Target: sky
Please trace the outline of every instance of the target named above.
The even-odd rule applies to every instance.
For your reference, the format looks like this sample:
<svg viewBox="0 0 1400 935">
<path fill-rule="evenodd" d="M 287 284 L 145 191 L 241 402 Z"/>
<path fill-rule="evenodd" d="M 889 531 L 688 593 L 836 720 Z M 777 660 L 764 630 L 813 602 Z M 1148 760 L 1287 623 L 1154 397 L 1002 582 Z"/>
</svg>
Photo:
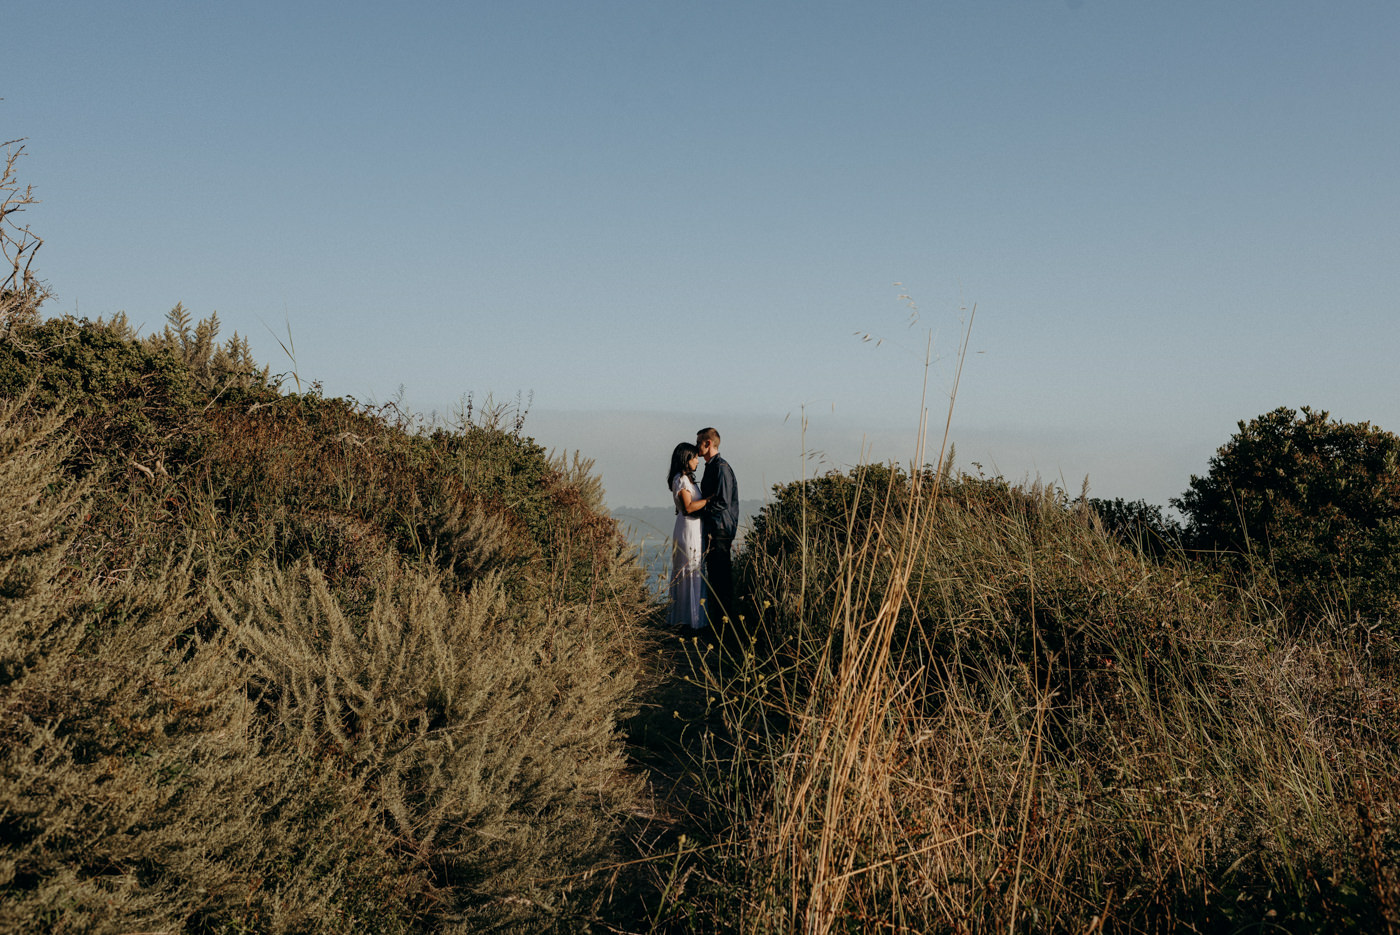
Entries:
<svg viewBox="0 0 1400 935">
<path fill-rule="evenodd" d="M 19 174 L 41 200 L 23 218 L 45 241 L 34 265 L 54 292 L 47 314 L 128 318 L 156 331 L 175 302 L 249 338 L 258 360 L 333 394 L 445 414 L 467 397 L 527 407 L 524 431 L 545 447 L 593 458 L 613 507 L 666 504 L 664 474 L 673 445 L 714 424 L 746 498 L 761 498 L 776 484 L 865 461 L 919 461 L 919 425 L 930 427 L 923 460 L 934 460 L 947 424 L 959 468 L 1161 504 L 1180 494 L 1242 421 L 1285 405 L 1400 430 L 1400 4 L 1389 2 L 1067 0 L 596 2 L 84 2 L 7 0 L 0 91 L 0 140 L 24 139 Z"/>
</svg>

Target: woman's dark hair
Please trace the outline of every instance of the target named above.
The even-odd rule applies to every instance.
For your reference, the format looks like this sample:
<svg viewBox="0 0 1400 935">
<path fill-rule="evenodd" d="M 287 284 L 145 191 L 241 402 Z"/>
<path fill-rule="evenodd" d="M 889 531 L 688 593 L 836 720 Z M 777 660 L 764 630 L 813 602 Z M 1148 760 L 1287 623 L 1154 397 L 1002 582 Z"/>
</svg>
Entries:
<svg viewBox="0 0 1400 935">
<path fill-rule="evenodd" d="M 690 458 L 699 456 L 699 450 L 694 444 L 683 442 L 677 445 L 673 451 L 671 462 L 667 477 L 667 486 L 669 490 L 677 474 L 684 474 L 691 482 L 695 484 L 695 477 L 689 466 Z"/>
</svg>

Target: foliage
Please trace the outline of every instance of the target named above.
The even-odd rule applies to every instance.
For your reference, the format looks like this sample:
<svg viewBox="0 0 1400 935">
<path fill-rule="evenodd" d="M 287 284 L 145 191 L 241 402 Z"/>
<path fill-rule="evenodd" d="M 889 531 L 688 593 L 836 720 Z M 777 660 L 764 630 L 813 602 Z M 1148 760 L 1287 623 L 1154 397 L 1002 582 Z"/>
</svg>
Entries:
<svg viewBox="0 0 1400 935">
<path fill-rule="evenodd" d="M 1334 620 L 1326 639 L 1300 638 L 1258 589 L 1226 587 L 1170 557 L 1158 561 L 1108 535 L 1088 504 L 1051 488 L 874 468 L 779 489 L 744 558 L 753 614 L 763 614 L 750 646 L 767 641 L 774 651 L 697 652 L 693 657 L 695 761 L 708 780 L 692 799 L 694 844 L 681 844 L 655 917 L 672 930 L 785 931 L 1231 931 L 1274 925 L 1293 931 L 1377 931 L 1399 921 L 1396 753 L 1400 732 L 1395 685 L 1400 648 L 1387 634 Z M 805 534 L 783 517 L 798 515 L 809 492 Z"/>
<path fill-rule="evenodd" d="M 1063 628 L 1089 626 L 1087 616 L 1111 615 L 1110 595 L 1076 573 L 1079 566 L 1098 558 L 1105 548 L 1102 534 L 1093 530 L 1093 512 L 1083 499 L 1073 502 L 1052 486 L 1017 487 L 997 478 L 975 476 L 939 477 L 930 467 L 912 474 L 898 468 L 875 465 L 774 488 L 772 500 L 755 520 L 741 564 L 750 593 L 766 595 L 768 608 L 751 610 L 762 619 L 761 633 L 780 642 L 842 640 L 845 634 L 826 630 L 824 621 L 838 619 L 837 604 L 861 597 L 855 613 L 872 613 L 899 560 L 894 552 L 861 565 L 871 579 L 853 594 L 845 567 L 858 555 L 881 550 L 890 539 L 898 541 L 930 498 L 940 504 L 936 516 L 928 520 L 916 553 L 904 560 L 912 564 L 911 587 L 915 596 L 897 614 L 901 640 L 912 639 L 919 618 L 947 599 L 950 581 L 966 580 L 980 566 L 983 584 L 1003 595 L 1006 627 L 966 634 L 922 629 L 914 644 L 965 638 L 984 641 L 994 633 L 1015 643 L 986 644 L 986 653 L 1073 643 Z M 1046 561 L 1046 570 L 1035 578 L 1009 577 L 1001 567 L 1008 549 L 1062 556 L 1064 563 Z M 1072 538 L 1063 536 L 1066 522 L 1078 531 Z M 958 567 L 958 574 L 950 580 L 948 567 Z"/>
<path fill-rule="evenodd" d="M 0 345 L 0 394 L 12 399 L 31 388 L 31 404 L 39 410 L 65 405 L 78 447 L 73 454 L 82 467 L 91 467 L 117 451 L 134 456 L 146 456 L 158 442 L 181 435 L 184 418 L 191 413 L 198 398 L 190 385 L 188 370 L 169 355 L 155 354 L 104 325 L 63 318 L 50 320 L 31 327 L 17 327 L 9 340 Z"/>
<path fill-rule="evenodd" d="M 540 908 L 558 909 L 559 887 L 550 884 L 580 875 L 609 853 L 612 828 L 599 817 L 625 808 L 638 790 L 625 778 L 614 722 L 630 701 L 626 646 L 584 612 L 511 606 L 494 576 L 485 577 L 467 596 L 450 594 L 432 577 L 383 566 L 374 605 L 364 614 L 346 614 L 314 567 L 304 562 L 288 572 L 259 569 L 220 597 L 215 613 L 240 647 L 252 699 L 306 762 L 332 761 L 394 840 L 393 852 L 433 884 L 438 914 L 467 916 L 480 924 L 539 917 Z"/>
<path fill-rule="evenodd" d="M 123 315 L 109 323 L 54 319 L 20 331 L 18 340 L 0 345 L 0 394 L 13 396 L 32 386 L 30 405 L 36 409 L 66 405 L 76 446 L 69 458 L 74 471 L 105 470 L 124 482 L 99 488 L 95 521 L 115 524 L 103 533 L 108 546 L 124 554 L 155 535 L 173 542 L 188 523 L 200 524 L 217 551 L 290 560 L 309 555 L 336 585 L 360 579 L 360 567 L 387 543 L 406 556 L 454 570 L 460 587 L 493 568 L 515 569 L 505 583 L 514 593 L 552 591 L 561 599 L 591 599 L 621 589 L 632 602 L 643 599 L 640 581 L 625 558 L 626 542 L 602 506 L 600 489 L 586 462 L 555 462 L 529 437 L 496 426 L 493 414 L 451 427 L 426 427 L 390 404 L 376 409 L 312 392 L 282 395 L 247 356 L 246 344 L 236 337 L 219 347 L 216 318 L 192 325 L 178 304 L 164 332 L 144 341 L 135 339 Z M 152 526 L 133 538 L 131 520 L 138 515 Z"/>
<path fill-rule="evenodd" d="M 1098 518 L 1105 532 L 1124 544 L 1138 549 L 1150 556 L 1160 559 L 1180 550 L 1184 531 L 1180 523 L 1166 515 L 1162 507 L 1142 500 L 1128 501 L 1121 497 L 1110 500 L 1098 498 L 1082 498 Z"/>
<path fill-rule="evenodd" d="M 1316 618 L 1336 607 L 1342 614 L 1400 623 L 1400 437 L 1367 424 L 1330 420 L 1327 412 L 1303 408 L 1300 413 L 1283 407 L 1239 425 L 1239 431 L 1212 457 L 1205 477 L 1192 476 L 1189 489 L 1175 504 L 1187 518 L 1189 543 L 1199 549 L 1216 549 L 1259 558 L 1272 570 L 1286 605 Z"/>
<path fill-rule="evenodd" d="M 220 915 L 264 915 L 273 930 L 316 930 L 313 920 L 329 909 L 363 917 L 344 897 L 358 889 L 393 906 L 374 853 L 388 842 L 367 833 L 353 800 L 336 803 L 333 775 L 294 757 L 249 721 L 229 655 L 190 632 L 196 604 L 187 564 L 158 561 L 147 575 L 86 579 L 64 563 L 66 540 L 52 531 L 71 529 L 82 489 L 65 480 L 58 467 L 63 451 L 56 417 L 28 420 L 10 403 L 0 415 L 0 473 L 6 481 L 6 540 L 0 547 L 8 585 L 0 602 L 0 639 L 4 676 L 0 684 L 0 809 L 5 827 L 0 839 L 0 930 L 117 931 L 139 922 L 155 927 Z M 339 874 L 348 888 L 339 898 L 311 881 Z M 261 879 L 275 868 L 276 880 L 263 888 Z"/>
<path fill-rule="evenodd" d="M 586 461 L 553 460 L 528 438 L 484 421 L 429 429 L 391 408 L 373 409 L 313 392 L 283 395 L 237 339 L 220 346 L 214 319 L 192 324 L 178 305 L 164 333 L 141 340 L 124 320 L 19 322 L 0 346 L 0 887 L 0 930 L 251 932 L 569 930 L 594 910 L 597 865 L 607 861 L 639 790 L 626 774 L 617 722 L 631 710 L 638 620 L 650 610 L 640 571 L 601 505 L 601 490 Z"/>
<path fill-rule="evenodd" d="M 253 359 L 247 339 L 236 333 L 222 345 L 217 342 L 220 324 L 216 313 L 195 323 L 181 302 L 167 314 L 167 322 L 162 331 L 141 340 L 142 347 L 154 353 L 168 352 L 183 364 L 199 387 L 207 392 L 220 392 L 232 387 L 246 390 L 254 386 L 266 386 L 269 381 L 268 367 L 259 368 Z M 137 339 L 124 313 L 119 313 L 110 324 L 111 329 L 129 339 Z"/>
</svg>

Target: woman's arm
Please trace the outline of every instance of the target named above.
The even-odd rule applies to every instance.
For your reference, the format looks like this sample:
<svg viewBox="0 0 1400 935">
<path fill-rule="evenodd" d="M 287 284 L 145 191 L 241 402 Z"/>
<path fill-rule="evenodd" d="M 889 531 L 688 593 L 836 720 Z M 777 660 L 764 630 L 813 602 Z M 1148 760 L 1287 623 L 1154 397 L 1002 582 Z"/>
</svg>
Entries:
<svg viewBox="0 0 1400 935">
<path fill-rule="evenodd" d="M 682 487 L 678 495 L 678 499 L 682 512 L 688 515 L 697 512 L 705 507 L 707 500 L 694 497 L 688 488 Z"/>
</svg>

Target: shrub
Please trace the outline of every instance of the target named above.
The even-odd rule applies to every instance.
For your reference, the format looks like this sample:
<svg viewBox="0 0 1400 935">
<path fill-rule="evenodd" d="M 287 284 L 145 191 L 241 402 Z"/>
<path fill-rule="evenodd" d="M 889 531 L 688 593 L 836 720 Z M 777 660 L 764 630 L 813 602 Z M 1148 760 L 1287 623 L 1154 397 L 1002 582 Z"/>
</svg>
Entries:
<svg viewBox="0 0 1400 935">
<path fill-rule="evenodd" d="M 649 610 L 641 572 L 601 507 L 601 489 L 583 461 L 552 460 L 530 438 L 481 423 L 430 432 L 395 414 L 311 393 L 283 396 L 243 360 L 220 370 L 214 325 L 178 320 L 156 342 L 135 340 L 123 324 L 63 320 L 19 325 L 0 348 L 0 793 L 0 930 L 252 932 L 396 931 L 573 928 L 638 788 L 624 773 L 618 721 L 632 706 L 636 622 Z"/>
<path fill-rule="evenodd" d="M 391 405 L 373 408 L 318 392 L 280 395 L 251 360 L 238 336 L 219 348 L 215 318 L 192 324 L 178 305 L 162 334 L 138 341 L 122 316 L 110 323 L 56 319 L 21 329 L 21 340 L 0 344 L 0 397 L 17 395 L 32 385 L 31 409 L 65 405 L 75 443 L 67 466 L 75 473 L 109 471 L 110 482 L 96 488 L 84 550 L 109 549 L 108 560 L 124 567 L 152 535 L 174 541 L 188 524 L 203 531 L 199 564 L 266 556 L 285 562 L 312 557 L 336 588 L 363 584 L 362 568 L 386 543 L 417 562 L 437 562 L 467 588 L 477 574 L 504 569 L 507 589 L 517 594 L 550 592 L 561 601 L 617 601 L 631 615 L 647 602 L 640 571 L 628 557 L 626 541 L 602 504 L 601 491 L 586 462 L 554 460 L 516 425 L 507 430 L 491 414 L 447 428 L 429 428 Z"/>
<path fill-rule="evenodd" d="M 704 791 L 695 801 L 701 838 L 678 858 L 660 915 L 678 929 L 701 930 L 717 918 L 739 932 L 895 929 L 903 931 L 1231 931 L 1274 924 L 1296 931 L 1378 930 L 1400 909 L 1395 842 L 1396 645 L 1387 636 L 1337 623 L 1330 642 L 1299 639 L 1256 592 L 1229 590 L 1176 561 L 1156 561 L 1106 535 L 1087 505 L 1048 487 L 1015 487 L 994 479 L 911 477 L 882 468 L 819 482 L 831 511 L 807 516 L 807 541 L 795 540 L 769 521 L 747 544 L 744 562 L 768 638 L 784 653 L 698 654 L 693 668 L 714 716 L 701 726 Z M 805 489 L 777 490 L 771 521 L 788 514 Z"/>
<path fill-rule="evenodd" d="M 1106 533 L 1126 545 L 1137 549 L 1148 555 L 1159 559 L 1179 551 L 1182 547 L 1183 528 L 1180 523 L 1166 515 L 1162 507 L 1142 500 L 1129 501 L 1122 498 L 1106 499 L 1081 497 L 1098 518 Z"/>
<path fill-rule="evenodd" d="M 1205 477 L 1192 476 L 1189 490 L 1172 503 L 1188 518 L 1188 538 L 1192 547 L 1260 558 L 1272 570 L 1286 604 L 1304 616 L 1321 617 L 1336 607 L 1343 614 L 1400 623 L 1400 437 L 1365 423 L 1346 423 L 1329 419 L 1328 413 L 1303 407 L 1300 413 L 1282 407 L 1239 426 L 1239 431 L 1213 456 Z"/>
<path fill-rule="evenodd" d="M 117 931 L 139 926 L 201 929 L 206 919 L 260 919 L 264 931 L 325 931 L 317 920 L 339 916 L 373 928 L 380 912 L 403 903 L 400 880 L 382 873 L 382 855 L 391 839 L 365 823 L 363 810 L 334 775 L 259 728 L 241 694 L 239 668 L 219 643 L 198 636 L 199 606 L 187 562 L 154 562 L 147 574 L 80 577 L 64 557 L 81 489 L 65 481 L 58 467 L 65 448 L 56 435 L 59 419 L 28 420 L 10 403 L 0 415 L 0 473 L 4 502 L 0 564 L 6 584 L 0 599 L 0 930 Z"/>
<path fill-rule="evenodd" d="M 17 329 L 11 340 L 0 343 L 0 398 L 14 399 L 28 390 L 33 409 L 41 412 L 62 405 L 68 417 L 75 445 L 72 456 L 83 469 L 123 457 L 146 461 L 149 454 L 169 445 L 170 436 L 184 433 L 197 397 L 185 366 L 169 354 L 154 353 L 106 324 L 60 318 Z"/>
<path fill-rule="evenodd" d="M 626 778 L 615 724 L 632 691 L 626 644 L 580 609 L 530 609 L 508 604 L 496 578 L 481 579 L 468 596 L 448 594 L 440 579 L 400 570 L 386 560 L 372 610 L 347 615 L 314 567 L 304 563 L 286 572 L 264 569 L 229 587 L 219 600 L 218 618 L 237 641 L 250 672 L 250 693 L 278 733 L 288 737 L 305 763 L 333 762 L 346 783 L 359 791 L 394 844 L 393 852 L 432 883 L 435 916 L 469 918 L 476 927 L 546 922 L 612 845 L 613 816 L 637 794 L 636 784 Z"/>
</svg>

